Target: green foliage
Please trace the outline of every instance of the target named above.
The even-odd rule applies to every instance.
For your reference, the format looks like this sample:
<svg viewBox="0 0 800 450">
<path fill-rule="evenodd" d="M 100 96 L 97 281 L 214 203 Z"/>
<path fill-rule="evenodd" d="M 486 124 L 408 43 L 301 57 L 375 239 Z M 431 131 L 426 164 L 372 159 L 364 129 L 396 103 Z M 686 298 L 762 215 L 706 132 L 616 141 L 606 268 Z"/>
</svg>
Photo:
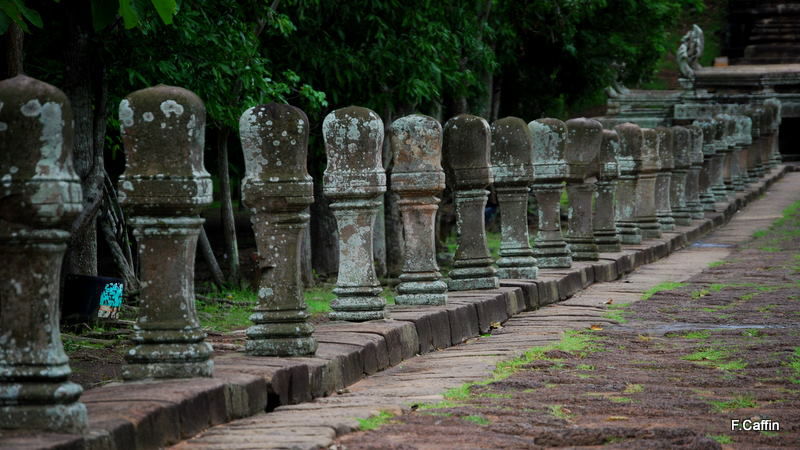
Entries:
<svg viewBox="0 0 800 450">
<path fill-rule="evenodd" d="M 480 425 L 484 426 L 490 424 L 490 421 L 485 417 L 481 415 L 471 415 L 463 417 L 464 420 Z"/>
<path fill-rule="evenodd" d="M 710 401 L 711 405 L 716 412 L 722 412 L 737 409 L 750 408 L 754 408 L 758 406 L 757 402 L 753 398 L 752 396 L 747 395 L 739 396 L 729 400 Z"/>
<path fill-rule="evenodd" d="M 697 330 L 699 331 L 694 331 L 686 333 L 687 334 L 682 335 L 683 338 L 688 339 L 707 339 L 711 336 L 711 332 L 708 330 Z"/>
<path fill-rule="evenodd" d="M 642 295 L 642 300 L 646 300 L 650 298 L 654 295 L 659 292 L 673 290 L 682 287 L 686 285 L 685 283 L 675 282 L 662 282 L 645 291 Z"/>
<path fill-rule="evenodd" d="M 790 377 L 790 381 L 794 384 L 800 384 L 800 347 L 795 347 L 791 356 L 787 364 L 790 369 L 791 369 L 792 373 Z"/>
<path fill-rule="evenodd" d="M 245 289 L 227 289 L 225 290 L 214 290 L 207 294 L 208 298 L 224 299 L 227 303 L 210 300 L 197 300 L 198 317 L 202 326 L 220 332 L 226 332 L 247 327 L 252 324 L 249 318 L 258 301 L 258 297 L 255 292 Z"/>
<path fill-rule="evenodd" d="M 391 412 L 387 411 L 381 411 L 379 414 L 363 419 L 358 418 L 357 420 L 360 426 L 359 429 L 362 431 L 368 431 L 376 429 L 388 423 L 390 419 L 395 416 Z"/>
<path fill-rule="evenodd" d="M 726 435 L 707 435 L 707 437 L 715 441 L 720 444 L 724 445 L 733 443 L 733 439 L 730 436 Z"/>
<path fill-rule="evenodd" d="M 565 420 L 570 420 L 574 415 L 566 410 L 562 405 L 548 405 L 548 410 L 551 415 L 557 418 Z"/>
</svg>

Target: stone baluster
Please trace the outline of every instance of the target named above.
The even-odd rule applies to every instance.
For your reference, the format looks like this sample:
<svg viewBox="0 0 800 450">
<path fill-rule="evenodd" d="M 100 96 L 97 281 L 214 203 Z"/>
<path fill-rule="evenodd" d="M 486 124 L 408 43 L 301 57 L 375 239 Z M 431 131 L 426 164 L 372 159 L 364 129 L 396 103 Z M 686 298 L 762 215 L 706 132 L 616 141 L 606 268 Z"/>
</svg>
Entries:
<svg viewBox="0 0 800 450">
<path fill-rule="evenodd" d="M 642 129 L 643 139 L 641 149 L 641 167 L 637 178 L 635 215 L 637 224 L 641 232 L 643 239 L 661 238 L 662 234 L 656 211 L 656 182 L 659 165 L 658 157 L 660 141 L 656 129 Z"/>
<path fill-rule="evenodd" d="M 672 214 L 676 225 L 683 226 L 688 226 L 692 224 L 691 211 L 688 206 L 687 201 L 687 194 L 688 174 L 691 163 L 691 135 L 689 129 L 679 126 L 671 127 L 673 139 L 673 158 L 674 166 L 670 183 L 670 198 Z"/>
<path fill-rule="evenodd" d="M 565 159 L 566 126 L 561 120 L 546 118 L 533 121 L 528 124 L 533 137 L 533 154 L 535 170 L 533 189 L 538 208 L 538 228 L 534 241 L 534 254 L 540 268 L 570 268 L 572 263 L 571 254 L 562 236 L 560 216 L 560 202 L 564 182 L 567 175 L 567 163 Z"/>
<path fill-rule="evenodd" d="M 247 329 L 246 352 L 258 356 L 297 356 L 314 354 L 318 344 L 312 336 L 314 328 L 308 321 L 309 316 L 304 299 L 302 281 L 300 277 L 301 243 L 310 219 L 306 209 L 313 201 L 313 182 L 306 169 L 306 159 L 309 131 L 308 119 L 302 110 L 288 105 L 272 103 L 249 108 L 240 116 L 239 129 L 245 165 L 245 176 L 242 182 L 242 203 L 249 208 L 259 258 L 258 303 L 249 319 L 255 324 Z"/>
<path fill-rule="evenodd" d="M 713 187 L 717 172 L 721 169 L 721 156 L 717 154 L 717 146 L 715 141 L 717 128 L 714 119 L 707 118 L 693 121 L 702 131 L 702 136 L 704 160 L 703 169 L 700 174 L 699 182 L 700 194 L 700 200 L 703 207 L 704 211 L 716 211 L 716 201 Z"/>
<path fill-rule="evenodd" d="M 126 158 L 126 168 L 119 180 L 119 202 L 128 212 L 138 248 L 141 282 L 140 307 L 132 341 L 137 345 L 126 354 L 127 363 L 122 372 L 124 379 L 206 377 L 212 376 L 211 346 L 207 343 L 197 317 L 194 293 L 194 264 L 197 240 L 204 220 L 198 216 L 201 208 L 212 202 L 212 182 L 203 165 L 205 110 L 203 103 L 194 93 L 179 87 L 159 85 L 129 94 L 119 105 L 119 117 Z"/>
<path fill-rule="evenodd" d="M 736 125 L 736 138 L 737 138 L 735 154 L 736 160 L 736 174 L 733 180 L 735 191 L 740 192 L 744 191 L 749 183 L 747 174 L 748 156 L 749 149 L 752 143 L 751 131 L 752 125 L 751 119 L 745 115 L 736 115 L 734 118 Z"/>
<path fill-rule="evenodd" d="M 780 101 L 774 98 L 770 98 L 765 101 L 765 107 L 768 108 L 770 121 L 769 124 L 769 135 L 770 143 L 768 151 L 768 165 L 770 169 L 778 166 L 782 160 L 779 147 L 779 130 L 782 118 L 782 105 Z"/>
<path fill-rule="evenodd" d="M 657 173 L 655 189 L 656 209 L 656 214 L 661 230 L 666 231 L 674 230 L 675 226 L 675 219 L 673 219 L 671 194 L 672 174 L 674 167 L 674 138 L 672 129 L 665 127 L 656 127 L 656 131 L 658 142 L 658 161 L 659 169 Z"/>
<path fill-rule="evenodd" d="M 487 189 L 493 180 L 489 159 L 490 153 L 491 132 L 488 123 L 480 117 L 463 114 L 450 119 L 444 126 L 444 149 L 446 162 L 454 178 L 457 229 L 457 248 L 452 269 L 449 274 L 448 289 L 454 291 L 477 289 L 495 289 L 499 287 L 499 282 L 487 245 L 484 218 L 484 212 L 489 193 Z"/>
<path fill-rule="evenodd" d="M 760 178 L 766 175 L 769 170 L 769 157 L 771 150 L 772 141 L 771 136 L 771 108 L 765 104 L 760 108 L 761 114 L 760 119 L 761 119 L 759 128 L 760 130 L 760 143 L 758 151 L 759 155 L 758 162 L 759 162 L 757 170 Z"/>
<path fill-rule="evenodd" d="M 535 279 L 538 272 L 537 263 L 530 245 L 527 218 L 529 187 L 534 181 L 533 150 L 533 139 L 526 123 L 521 119 L 514 117 L 508 117 L 495 121 L 492 125 L 491 163 L 495 190 L 499 204 L 501 224 L 501 238 L 500 257 L 497 261 L 497 274 L 501 279 Z"/>
<path fill-rule="evenodd" d="M 725 153 L 727 148 L 727 144 L 724 140 L 724 133 L 725 127 L 723 121 L 716 117 L 712 119 L 713 133 L 713 138 L 710 142 L 714 146 L 715 152 L 712 161 L 710 175 L 711 190 L 714 196 L 714 202 L 720 202 L 725 201 L 727 197 L 724 181 Z"/>
<path fill-rule="evenodd" d="M 751 120 L 751 143 L 748 150 L 747 175 L 748 183 L 754 183 L 758 181 L 759 175 L 759 168 L 761 156 L 760 150 L 761 146 L 761 125 L 763 109 L 755 106 L 746 109 L 745 113 Z"/>
<path fill-rule="evenodd" d="M 617 183 L 620 173 L 617 158 L 620 153 L 620 142 L 616 131 L 610 130 L 603 130 L 602 143 L 597 158 L 599 171 L 596 186 L 596 191 L 593 221 L 593 234 L 599 252 L 621 252 L 621 242 L 617 231 L 615 210 Z"/>
<path fill-rule="evenodd" d="M 394 160 L 391 178 L 392 189 L 399 197 L 398 205 L 402 216 L 405 241 L 403 267 L 394 302 L 399 305 L 442 305 L 446 303 L 447 285 L 443 279 L 436 261 L 435 236 L 435 221 L 439 198 L 445 186 L 445 175 L 442 169 L 442 127 L 435 119 L 422 115 L 410 115 L 393 121 L 390 134 L 390 142 Z"/>
<path fill-rule="evenodd" d="M 324 173 L 324 194 L 332 200 L 331 208 L 336 218 L 339 237 L 339 262 L 337 284 L 332 292 L 338 297 L 331 302 L 332 312 L 328 315 L 334 320 L 363 321 L 386 318 L 385 301 L 381 295 L 382 289 L 376 274 L 373 256 L 373 228 L 381 203 L 381 197 L 386 190 L 386 177 L 382 163 L 383 123 L 378 115 L 369 109 L 353 106 L 336 110 L 327 115 L 323 123 L 323 135 L 327 157 L 327 166 Z"/>
<path fill-rule="evenodd" d="M 719 146 L 718 150 L 722 155 L 722 164 L 721 168 L 722 186 L 715 191 L 716 201 L 728 201 L 730 195 L 734 192 L 733 185 L 733 173 L 734 169 L 733 160 L 734 137 L 733 136 L 735 125 L 729 115 L 725 114 L 719 114 L 714 117 L 721 125 L 721 134 L 717 135 Z"/>
<path fill-rule="evenodd" d="M 617 160 L 620 173 L 617 185 L 616 198 L 617 202 L 615 211 L 617 228 L 619 233 L 620 239 L 623 244 L 640 244 L 642 240 L 642 235 L 637 223 L 635 214 L 637 177 L 641 166 L 641 156 L 643 141 L 643 131 L 638 125 L 631 123 L 616 125 L 615 130 L 618 136 L 620 145 Z"/>
<path fill-rule="evenodd" d="M 87 425 L 86 407 L 78 401 L 82 391 L 80 386 L 67 380 L 71 372 L 61 341 L 58 303 L 61 267 L 72 221 L 82 208 L 81 185 L 72 165 L 73 117 L 69 101 L 64 93 L 50 85 L 26 76 L 21 75 L 0 82 L 0 168 L 2 191 L 0 198 L 0 252 L 4 261 L 0 268 L 0 428 L 64 432 L 83 432 Z"/>
<path fill-rule="evenodd" d="M 686 189 L 687 208 L 692 219 L 704 219 L 704 209 L 700 199 L 701 187 L 701 174 L 703 170 L 704 157 L 703 150 L 703 131 L 698 125 L 689 125 L 685 127 L 689 130 L 690 144 L 690 165 L 687 176 Z"/>
<path fill-rule="evenodd" d="M 603 138 L 602 124 L 596 120 L 583 118 L 577 118 L 566 121 L 567 137 L 565 155 L 568 165 L 567 191 L 569 200 L 568 219 L 568 231 L 565 240 L 568 244 L 573 260 L 592 261 L 598 260 L 598 248 L 593 235 L 593 225 L 592 202 L 596 188 L 595 184 L 599 170 L 597 158 Z"/>
</svg>

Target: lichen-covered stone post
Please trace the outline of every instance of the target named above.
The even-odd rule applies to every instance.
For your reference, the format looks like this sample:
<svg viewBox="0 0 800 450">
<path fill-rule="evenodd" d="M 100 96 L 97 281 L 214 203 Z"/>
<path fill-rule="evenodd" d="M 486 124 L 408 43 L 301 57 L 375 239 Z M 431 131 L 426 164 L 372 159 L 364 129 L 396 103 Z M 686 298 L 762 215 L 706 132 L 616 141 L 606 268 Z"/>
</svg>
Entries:
<svg viewBox="0 0 800 450">
<path fill-rule="evenodd" d="M 78 401 L 82 391 L 80 386 L 68 381 L 71 371 L 61 342 L 58 299 L 60 272 L 71 222 L 82 209 L 81 185 L 72 164 L 73 116 L 66 94 L 52 86 L 21 74 L 0 82 L 0 252 L 3 262 L 0 266 L 0 428 L 73 432 L 83 432 L 87 425 L 86 407 Z"/>
<path fill-rule="evenodd" d="M 620 173 L 617 185 L 616 197 L 617 201 L 615 211 L 617 229 L 619 233 L 620 239 L 623 244 L 640 244 L 642 240 L 642 235 L 637 223 L 635 214 L 636 202 L 636 189 L 638 172 L 641 166 L 641 157 L 643 141 L 643 131 L 638 125 L 631 123 L 624 123 L 616 126 L 615 130 L 618 136 L 620 145 L 617 160 Z"/>
<path fill-rule="evenodd" d="M 592 202 L 596 188 L 595 184 L 599 170 L 597 157 L 603 139 L 602 124 L 596 120 L 583 118 L 576 118 L 566 121 L 567 130 L 566 157 L 568 165 L 567 191 L 569 200 L 568 219 L 568 232 L 565 239 L 568 244 L 573 260 L 594 261 L 598 260 L 598 248 L 593 235 L 593 225 Z"/>
<path fill-rule="evenodd" d="M 687 125 L 685 128 L 689 131 L 690 145 L 689 156 L 690 154 L 690 166 L 687 173 L 686 192 L 686 206 L 689 212 L 691 219 L 700 219 L 704 218 L 704 213 L 703 206 L 700 199 L 701 185 L 700 180 L 704 162 L 703 145 L 703 131 L 698 125 Z"/>
<path fill-rule="evenodd" d="M 491 159 L 495 190 L 499 204 L 501 224 L 501 238 L 500 257 L 497 261 L 497 274 L 501 279 L 535 279 L 538 272 L 537 263 L 530 245 L 527 217 L 529 190 L 534 178 L 533 153 L 533 139 L 527 125 L 521 118 L 507 117 L 496 121 L 491 126 L 492 136 Z"/>
<path fill-rule="evenodd" d="M 773 111 L 769 105 L 765 104 L 761 107 L 761 115 L 760 132 L 761 134 L 759 150 L 759 163 L 758 168 L 759 178 L 764 177 L 769 170 L 769 159 L 773 140 L 771 134 L 771 123 L 772 121 L 771 116 Z"/>
<path fill-rule="evenodd" d="M 672 129 L 665 127 L 657 127 L 655 130 L 657 134 L 658 144 L 658 161 L 659 169 L 657 173 L 655 190 L 656 208 L 656 214 L 661 230 L 666 231 L 674 230 L 675 225 L 675 221 L 672 214 L 672 202 L 670 197 L 672 180 L 672 172 L 674 168 L 674 138 Z"/>
<path fill-rule="evenodd" d="M 737 162 L 736 174 L 734 178 L 734 187 L 737 192 L 744 191 L 749 183 L 747 171 L 749 158 L 748 157 L 749 149 L 752 143 L 751 131 L 752 127 L 752 121 L 747 115 L 737 115 L 734 116 L 736 123 L 736 134 L 737 140 L 735 154 Z"/>
<path fill-rule="evenodd" d="M 200 209 L 212 202 L 212 182 L 203 165 L 205 110 L 203 103 L 194 93 L 179 87 L 160 85 L 130 93 L 120 104 L 119 117 L 126 158 L 126 168 L 119 180 L 119 201 L 128 212 L 137 242 L 142 284 L 139 313 L 133 335 L 135 347 L 128 352 L 122 374 L 125 379 L 205 377 L 212 376 L 211 346 L 207 343 L 197 317 L 194 292 L 194 263 L 198 236 L 204 219 L 198 217 Z"/>
<path fill-rule="evenodd" d="M 735 125 L 728 114 L 719 114 L 715 116 L 719 126 L 717 134 L 718 151 L 722 156 L 721 171 L 721 183 L 717 185 L 714 191 L 717 201 L 727 201 L 733 192 L 733 184 L 732 180 L 733 166 L 733 154 L 734 142 L 733 133 Z"/>
<path fill-rule="evenodd" d="M 327 157 L 327 167 L 324 173 L 324 194 L 332 200 L 331 207 L 336 218 L 339 237 L 339 263 L 337 285 L 332 291 L 338 297 L 331 302 L 332 312 L 328 315 L 335 320 L 362 321 L 385 318 L 385 300 L 380 295 L 382 290 L 375 271 L 373 256 L 373 230 L 375 219 L 380 207 L 380 197 L 386 190 L 386 175 L 382 164 L 383 122 L 376 113 L 366 108 L 352 106 L 336 110 L 327 115 L 323 123 L 323 135 Z"/>
<path fill-rule="evenodd" d="M 661 238 L 662 234 L 656 211 L 656 182 L 659 165 L 658 159 L 660 142 L 657 131 L 649 128 L 642 129 L 643 138 L 641 158 L 641 168 L 637 177 L 635 214 L 637 224 L 641 232 L 643 239 Z"/>
<path fill-rule="evenodd" d="M 745 114 L 751 119 L 751 143 L 747 152 L 747 177 L 748 183 L 754 183 L 758 181 L 759 175 L 759 167 L 761 156 L 760 150 L 761 142 L 761 126 L 763 109 L 758 107 L 753 106 L 746 109 Z"/>
<path fill-rule="evenodd" d="M 313 182 L 306 169 L 306 159 L 309 130 L 308 119 L 303 111 L 290 105 L 271 103 L 250 108 L 241 115 L 239 129 L 245 165 L 245 176 L 242 182 L 242 201 L 249 209 L 259 257 L 260 276 L 257 288 L 259 302 L 249 319 L 255 324 L 247 329 L 246 352 L 260 356 L 297 356 L 314 354 L 318 344 L 312 336 L 314 328 L 308 321 L 309 316 L 304 299 L 300 265 L 302 239 L 310 218 L 305 209 L 313 202 Z"/>
<path fill-rule="evenodd" d="M 782 104 L 777 98 L 770 98 L 765 101 L 764 105 L 768 110 L 768 115 L 770 119 L 769 126 L 769 139 L 770 139 L 768 164 L 771 169 L 781 164 L 782 160 L 779 147 L 779 130 L 782 119 Z"/>
<path fill-rule="evenodd" d="M 674 167 L 670 184 L 670 198 L 672 213 L 676 225 L 687 226 L 692 224 L 691 212 L 687 204 L 687 194 L 688 174 L 691 163 L 691 135 L 689 129 L 679 126 L 671 127 L 673 139 L 673 157 Z"/>
<path fill-rule="evenodd" d="M 616 131 L 610 130 L 603 130 L 602 142 L 597 158 L 599 170 L 596 185 L 596 189 L 593 222 L 593 233 L 595 242 L 600 252 L 621 252 L 621 244 L 616 225 L 615 205 L 616 201 L 617 180 L 619 176 L 619 166 L 617 162 L 617 158 L 620 152 L 620 142 Z"/>
<path fill-rule="evenodd" d="M 410 115 L 396 120 L 391 126 L 390 141 L 394 162 L 391 177 L 392 190 L 399 195 L 398 205 L 402 216 L 405 241 L 403 267 L 394 302 L 399 305 L 442 305 L 446 303 L 447 284 L 442 278 L 436 259 L 435 238 L 435 219 L 441 193 L 445 186 L 445 175 L 442 169 L 442 127 L 435 119 L 422 115 Z"/>
<path fill-rule="evenodd" d="M 444 128 L 444 150 L 447 165 L 454 177 L 456 216 L 457 246 L 453 267 L 449 274 L 448 289 L 454 291 L 477 289 L 495 289 L 499 287 L 499 281 L 487 245 L 484 218 L 484 211 L 489 193 L 487 188 L 493 181 L 490 163 L 491 130 L 488 123 L 482 118 L 465 113 L 449 119 Z"/>
<path fill-rule="evenodd" d="M 534 254 L 540 268 L 569 268 L 572 264 L 572 258 L 568 247 L 562 236 L 560 216 L 560 201 L 563 190 L 563 184 L 566 179 L 568 167 L 565 159 L 566 123 L 556 119 L 546 118 L 533 121 L 528 124 L 533 137 L 533 153 L 535 172 L 533 188 L 538 208 L 538 228 L 534 241 Z"/>
<path fill-rule="evenodd" d="M 692 123 L 702 130 L 702 138 L 704 159 L 703 168 L 699 178 L 700 200 L 704 211 L 710 211 L 712 212 L 716 210 L 716 202 L 713 188 L 716 177 L 717 171 L 721 171 L 721 156 L 717 155 L 716 134 L 716 123 L 713 119 L 708 118 L 704 119 L 696 120 Z"/>
</svg>

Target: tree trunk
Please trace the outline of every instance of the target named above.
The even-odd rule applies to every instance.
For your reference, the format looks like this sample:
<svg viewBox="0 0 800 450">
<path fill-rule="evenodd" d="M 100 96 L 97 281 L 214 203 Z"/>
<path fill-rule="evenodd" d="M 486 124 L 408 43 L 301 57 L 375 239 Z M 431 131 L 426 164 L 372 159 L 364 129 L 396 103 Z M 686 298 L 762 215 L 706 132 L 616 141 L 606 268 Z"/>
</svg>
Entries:
<svg viewBox="0 0 800 450">
<path fill-rule="evenodd" d="M 492 122 L 496 121 L 499 117 L 501 100 L 502 86 L 502 81 L 500 76 L 494 78 L 493 82 L 491 100 L 491 120 Z"/>
<path fill-rule="evenodd" d="M 74 118 L 73 159 L 76 172 L 81 180 L 83 195 L 83 210 L 72 226 L 72 233 L 65 264 L 67 273 L 89 275 L 97 275 L 97 215 L 103 195 L 104 170 L 102 148 L 105 120 L 105 99 L 103 95 L 103 63 L 99 49 L 92 44 L 92 27 L 90 21 L 88 4 L 82 7 L 71 4 L 63 7 L 67 22 L 68 35 L 65 40 L 65 69 L 64 90 L 70 100 Z M 96 130 L 95 126 L 102 122 L 103 128 Z M 103 135 L 98 139 L 97 134 Z"/>
<path fill-rule="evenodd" d="M 211 245 L 204 227 L 201 227 L 199 238 L 199 244 L 198 248 L 201 252 L 205 261 L 208 266 L 215 284 L 218 288 L 222 288 L 225 282 L 223 273 L 213 252 Z"/>
<path fill-rule="evenodd" d="M 6 54 L 7 78 L 11 78 L 24 73 L 23 66 L 24 55 L 23 50 L 24 33 L 16 23 L 11 23 L 6 34 Z"/>
<path fill-rule="evenodd" d="M 221 211 L 221 219 L 225 244 L 225 252 L 229 259 L 229 272 L 228 281 L 235 286 L 239 286 L 240 276 L 239 255 L 235 224 L 235 219 L 232 202 L 231 188 L 229 172 L 228 153 L 228 138 L 231 132 L 226 126 L 218 131 L 217 137 L 218 173 L 220 180 Z"/>
</svg>

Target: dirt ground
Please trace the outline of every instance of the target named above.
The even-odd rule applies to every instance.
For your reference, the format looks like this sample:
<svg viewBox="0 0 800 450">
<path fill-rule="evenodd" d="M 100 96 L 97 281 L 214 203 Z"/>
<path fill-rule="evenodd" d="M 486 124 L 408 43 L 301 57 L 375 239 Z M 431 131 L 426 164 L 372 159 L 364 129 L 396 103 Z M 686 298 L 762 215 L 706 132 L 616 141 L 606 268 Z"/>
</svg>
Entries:
<svg viewBox="0 0 800 450">
<path fill-rule="evenodd" d="M 592 341 L 590 348 L 577 351 L 550 350 L 505 379 L 453 393 L 441 404 L 421 405 L 409 413 L 393 418 L 375 430 L 350 434 L 337 441 L 339 448 L 355 449 L 368 448 L 517 448 L 607 446 L 614 448 L 754 448 L 777 447 L 800 448 L 800 220 L 799 201 L 769 230 L 756 233 L 757 238 L 735 250 L 732 255 L 673 290 L 655 293 L 652 297 L 615 310 L 623 323 L 610 327 L 595 326 L 581 333 Z M 780 431 L 732 431 L 732 419 L 779 422 Z"/>
</svg>

